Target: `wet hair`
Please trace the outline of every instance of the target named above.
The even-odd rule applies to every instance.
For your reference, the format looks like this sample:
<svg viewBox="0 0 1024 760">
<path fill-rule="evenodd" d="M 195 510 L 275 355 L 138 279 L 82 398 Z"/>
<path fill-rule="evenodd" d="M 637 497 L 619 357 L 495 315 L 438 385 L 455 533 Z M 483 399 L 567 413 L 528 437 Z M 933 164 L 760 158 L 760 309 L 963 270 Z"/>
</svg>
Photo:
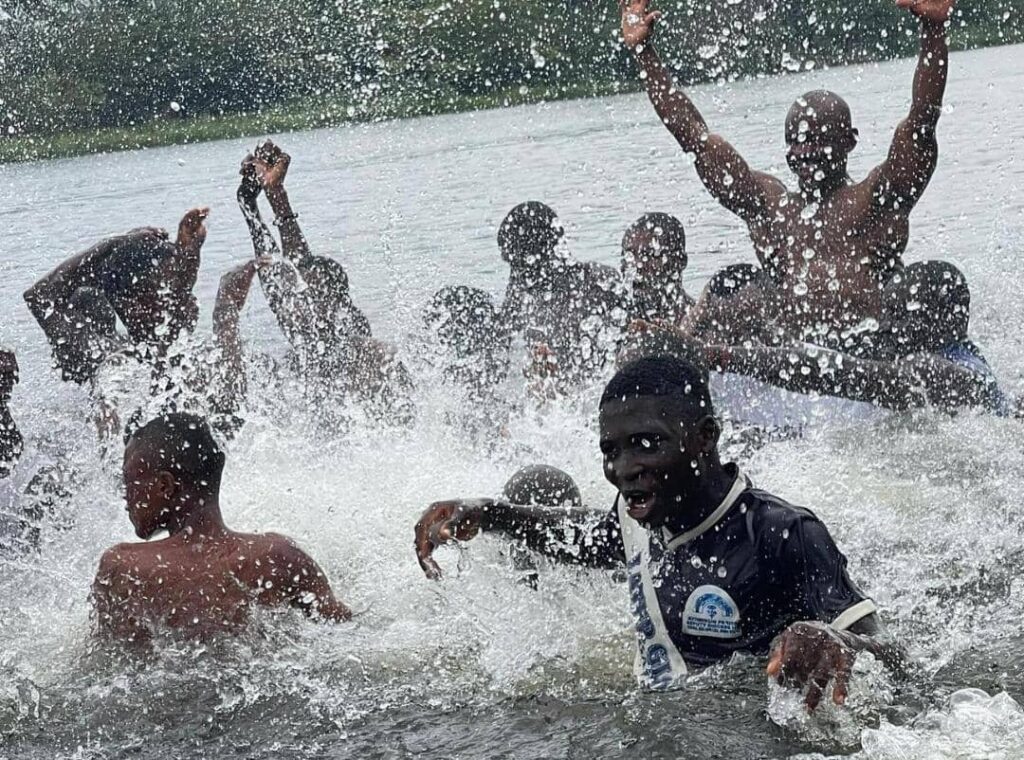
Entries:
<svg viewBox="0 0 1024 760">
<path fill-rule="evenodd" d="M 847 140 L 856 138 L 857 132 L 852 126 L 852 118 L 849 106 L 843 98 L 834 92 L 826 90 L 814 90 L 804 94 L 795 101 L 790 108 L 785 121 L 785 133 L 786 143 L 790 145 L 800 142 L 800 136 L 805 131 L 800 128 L 802 123 L 816 122 L 825 131 L 831 132 L 826 140 L 818 140 L 832 145 Z"/>
<path fill-rule="evenodd" d="M 563 230 L 553 209 L 543 203 L 536 201 L 529 201 L 515 206 L 505 217 L 498 230 L 497 241 L 503 256 L 508 261 L 513 254 L 525 256 L 551 254 L 563 236 Z"/>
<path fill-rule="evenodd" d="M 932 332 L 942 333 L 941 337 L 954 340 L 967 338 L 970 313 L 970 290 L 965 276 L 953 263 L 937 260 L 929 260 L 908 265 L 894 275 L 885 286 L 885 298 L 888 303 L 898 305 L 902 314 L 914 313 L 914 318 L 926 319 L 932 328 Z"/>
<path fill-rule="evenodd" d="M 183 481 L 192 485 L 203 485 L 215 490 L 219 485 L 225 462 L 225 455 L 218 445 L 206 420 L 196 415 L 178 412 L 171 412 L 154 418 L 131 434 L 128 442 L 146 447 L 152 469 L 172 472 Z"/>
<path fill-rule="evenodd" d="M 94 333 L 104 335 L 114 335 L 116 328 L 116 313 L 110 302 L 99 289 L 88 287 L 79 287 L 71 295 L 69 302 L 76 315 L 91 327 Z"/>
<path fill-rule="evenodd" d="M 678 357 L 666 355 L 654 355 L 640 358 L 625 364 L 607 384 L 600 401 L 602 407 L 608 402 L 647 397 L 661 397 L 674 399 L 699 408 L 705 414 L 714 414 L 706 371 L 695 363 Z"/>
<path fill-rule="evenodd" d="M 720 298 L 728 298 L 734 295 L 748 285 L 753 284 L 760 284 L 766 276 L 763 271 L 751 264 L 741 263 L 727 266 L 717 271 L 711 278 L 707 284 L 705 290 L 708 294 Z"/>
<path fill-rule="evenodd" d="M 178 252 L 175 244 L 169 241 L 147 238 L 143 240 L 132 240 L 115 248 L 105 260 L 98 273 L 99 284 L 103 294 L 114 306 L 137 293 L 141 283 L 149 280 L 160 265 L 166 260 L 175 256 Z"/>
<path fill-rule="evenodd" d="M 481 289 L 467 286 L 445 286 L 435 293 L 424 315 L 425 321 L 438 329 L 442 342 L 454 348 L 461 354 L 474 352 L 495 342 L 498 318 L 498 312 L 490 295 Z"/>
<path fill-rule="evenodd" d="M 513 504 L 559 507 L 563 506 L 582 507 L 582 497 L 578 488 L 572 477 L 560 469 L 546 465 L 530 465 L 520 469 L 504 484 L 502 491 L 503 497 Z"/>
<path fill-rule="evenodd" d="M 663 249 L 667 249 L 685 254 L 686 242 L 685 230 L 681 221 L 672 215 L 661 212 L 649 212 L 641 216 L 628 227 L 623 237 L 622 246 L 624 250 L 627 245 L 627 241 L 633 234 L 648 234 L 659 241 Z"/>
<path fill-rule="evenodd" d="M 325 256 L 316 255 L 303 262 L 299 270 L 305 280 L 315 288 L 318 296 L 333 298 L 339 303 L 347 301 L 350 294 L 348 276 L 342 264 L 335 259 Z"/>
</svg>

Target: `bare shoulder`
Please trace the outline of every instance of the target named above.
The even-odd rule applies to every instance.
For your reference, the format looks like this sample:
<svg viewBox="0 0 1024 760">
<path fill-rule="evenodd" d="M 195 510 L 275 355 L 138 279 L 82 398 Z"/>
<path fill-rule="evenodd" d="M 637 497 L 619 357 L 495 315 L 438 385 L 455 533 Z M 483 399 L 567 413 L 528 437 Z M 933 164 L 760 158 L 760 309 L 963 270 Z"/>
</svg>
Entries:
<svg viewBox="0 0 1024 760">
<path fill-rule="evenodd" d="M 137 563 L 139 555 L 138 549 L 146 544 L 124 543 L 119 543 L 105 550 L 100 559 L 98 573 L 105 574 L 113 573 Z"/>
<path fill-rule="evenodd" d="M 282 534 L 272 533 L 242 533 L 236 534 L 235 539 L 239 553 L 249 559 L 277 566 L 293 566 L 312 565 L 313 561 L 305 551 L 291 538 Z"/>
</svg>

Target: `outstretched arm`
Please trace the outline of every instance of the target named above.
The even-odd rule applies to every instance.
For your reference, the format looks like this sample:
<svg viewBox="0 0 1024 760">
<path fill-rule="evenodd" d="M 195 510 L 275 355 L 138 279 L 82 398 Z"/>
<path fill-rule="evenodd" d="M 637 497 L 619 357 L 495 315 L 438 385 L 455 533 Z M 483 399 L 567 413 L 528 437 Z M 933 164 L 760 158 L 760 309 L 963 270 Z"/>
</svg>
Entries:
<svg viewBox="0 0 1024 760">
<path fill-rule="evenodd" d="M 564 563 L 608 569 L 621 565 L 625 559 L 617 522 L 587 510 L 561 510 L 513 505 L 494 499 L 464 499 L 434 503 L 424 513 L 415 526 L 415 545 L 420 566 L 428 577 L 438 579 L 442 572 L 432 556 L 434 550 L 445 542 L 469 540 L 481 532 L 497 532 L 522 542 L 529 548 Z"/>
<path fill-rule="evenodd" d="M 706 188 L 725 207 L 749 223 L 765 216 L 772 204 L 785 194 L 785 188 L 780 181 L 762 172 L 753 171 L 732 145 L 719 135 L 711 133 L 702 115 L 687 95 L 675 85 L 670 72 L 660 59 L 649 39 L 660 12 L 649 10 L 649 0 L 628 0 L 621 4 L 623 38 L 627 47 L 633 51 L 642 70 L 641 76 L 648 95 L 659 117 L 684 150 L 694 155 L 697 172 Z"/>
<path fill-rule="evenodd" d="M 290 163 L 291 157 L 269 140 L 257 148 L 255 155 L 257 175 L 275 216 L 275 223 L 280 231 L 283 251 L 285 258 L 299 268 L 313 255 L 298 223 L 298 215 L 293 211 L 284 183 Z"/>
<path fill-rule="evenodd" d="M 907 213 L 912 209 L 922 194 L 936 168 L 938 153 L 936 128 L 941 112 L 948 71 L 948 53 L 946 26 L 954 5 L 954 0 L 897 0 L 897 4 L 910 10 L 921 19 L 920 52 L 913 82 L 912 102 L 910 112 L 897 128 L 886 160 L 874 171 L 873 194 L 877 203 L 887 209 Z"/>
<path fill-rule="evenodd" d="M 280 251 L 274 236 L 261 217 L 257 200 L 260 188 L 254 159 L 248 158 L 243 162 L 241 173 L 242 178 L 237 194 L 238 203 L 249 230 L 262 288 L 272 311 L 290 343 L 297 348 L 311 328 L 313 318 L 302 292 L 304 285 L 294 265 L 281 260 Z"/>
<path fill-rule="evenodd" d="M 750 376 L 769 384 L 799 393 L 814 393 L 874 403 L 887 408 L 899 410 L 929 405 L 951 412 L 964 407 L 988 407 L 992 405 L 991 389 L 978 375 L 941 357 L 927 355 L 892 361 L 869 360 L 822 349 L 706 346 L 702 351 L 705 358 L 714 369 Z"/>
</svg>

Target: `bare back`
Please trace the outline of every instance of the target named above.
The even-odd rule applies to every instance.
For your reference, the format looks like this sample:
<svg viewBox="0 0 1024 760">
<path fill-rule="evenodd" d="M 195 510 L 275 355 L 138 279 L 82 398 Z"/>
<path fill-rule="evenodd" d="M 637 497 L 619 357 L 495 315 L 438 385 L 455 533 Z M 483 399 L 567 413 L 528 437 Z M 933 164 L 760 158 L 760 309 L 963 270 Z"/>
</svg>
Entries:
<svg viewBox="0 0 1024 760">
<path fill-rule="evenodd" d="M 158 627 L 172 630 L 188 638 L 205 639 L 217 633 L 235 633 L 245 629 L 255 606 L 273 607 L 294 606 L 309 611 L 315 609 L 321 616 L 339 620 L 349 617 L 349 611 L 333 597 L 323 573 L 311 559 L 289 539 L 277 534 L 249 534 L 228 532 L 219 536 L 185 539 L 179 534 L 157 542 L 118 545 L 105 552 L 92 590 L 100 629 L 116 638 L 146 641 Z"/>
</svg>

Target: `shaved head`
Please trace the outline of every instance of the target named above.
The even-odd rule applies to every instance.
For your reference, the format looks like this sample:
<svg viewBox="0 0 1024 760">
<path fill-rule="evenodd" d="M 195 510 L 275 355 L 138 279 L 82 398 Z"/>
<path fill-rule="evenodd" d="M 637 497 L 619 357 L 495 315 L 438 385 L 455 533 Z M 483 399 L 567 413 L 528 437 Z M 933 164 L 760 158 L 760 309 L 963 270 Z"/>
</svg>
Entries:
<svg viewBox="0 0 1024 760">
<path fill-rule="evenodd" d="M 836 93 L 825 90 L 815 90 L 804 94 L 793 103 L 787 115 L 785 127 L 785 136 L 787 144 L 814 142 L 835 144 L 848 139 L 851 135 L 855 136 L 856 132 L 853 128 L 850 108 L 844 99 Z"/>
<path fill-rule="evenodd" d="M 847 159 L 857 142 L 857 131 L 853 128 L 849 106 L 838 94 L 824 90 L 816 90 L 807 93 L 796 100 L 788 112 L 785 127 L 785 135 L 788 148 L 787 163 L 798 179 L 803 192 L 810 193 L 839 186 L 848 181 Z"/>
</svg>

